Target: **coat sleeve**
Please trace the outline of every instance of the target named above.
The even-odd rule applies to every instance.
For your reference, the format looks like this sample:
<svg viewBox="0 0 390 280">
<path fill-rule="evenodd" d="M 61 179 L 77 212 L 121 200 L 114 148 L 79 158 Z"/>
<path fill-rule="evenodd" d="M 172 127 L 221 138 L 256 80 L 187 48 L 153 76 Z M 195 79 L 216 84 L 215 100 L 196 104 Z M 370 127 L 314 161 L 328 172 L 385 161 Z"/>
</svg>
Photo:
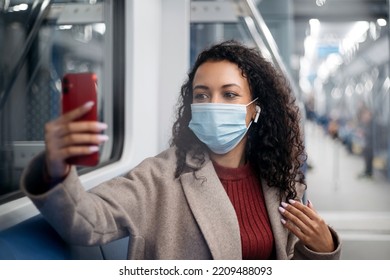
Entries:
<svg viewBox="0 0 390 280">
<path fill-rule="evenodd" d="M 41 155 L 32 162 L 29 167 L 25 170 L 21 180 L 21 189 L 31 200 L 48 221 L 59 233 L 64 239 L 73 244 L 82 245 L 90 245 L 103 244 L 127 235 L 140 236 L 146 227 L 146 215 L 153 215 L 154 207 L 157 195 L 154 187 L 156 184 L 154 178 L 161 174 L 152 175 L 150 160 L 141 164 L 125 176 L 112 179 L 96 187 L 89 191 L 85 191 L 78 177 L 75 167 L 73 167 L 67 177 L 48 191 L 40 193 L 42 181 L 41 175 L 44 162 L 44 155 Z"/>
<path fill-rule="evenodd" d="M 333 228 L 329 227 L 329 228 L 331 232 L 336 249 L 332 252 L 328 253 L 320 253 L 313 251 L 308 248 L 300 241 L 298 241 L 295 245 L 294 255 L 293 259 L 298 260 L 339 260 L 341 256 L 341 242 L 339 237 L 335 230 Z"/>
</svg>

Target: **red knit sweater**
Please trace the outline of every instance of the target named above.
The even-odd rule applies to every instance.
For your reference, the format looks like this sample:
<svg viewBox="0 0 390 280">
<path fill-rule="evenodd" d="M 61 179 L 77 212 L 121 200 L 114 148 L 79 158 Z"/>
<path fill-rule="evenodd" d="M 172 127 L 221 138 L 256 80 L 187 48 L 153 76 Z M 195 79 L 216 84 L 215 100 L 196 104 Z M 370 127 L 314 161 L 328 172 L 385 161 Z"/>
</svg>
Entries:
<svg viewBox="0 0 390 280">
<path fill-rule="evenodd" d="M 250 164 L 237 168 L 226 168 L 221 166 L 214 162 L 214 166 L 217 174 L 223 185 L 231 201 L 236 212 L 240 229 L 243 259 L 269 259 L 273 257 L 273 248 L 274 240 L 265 204 L 260 182 L 253 172 Z"/>
</svg>

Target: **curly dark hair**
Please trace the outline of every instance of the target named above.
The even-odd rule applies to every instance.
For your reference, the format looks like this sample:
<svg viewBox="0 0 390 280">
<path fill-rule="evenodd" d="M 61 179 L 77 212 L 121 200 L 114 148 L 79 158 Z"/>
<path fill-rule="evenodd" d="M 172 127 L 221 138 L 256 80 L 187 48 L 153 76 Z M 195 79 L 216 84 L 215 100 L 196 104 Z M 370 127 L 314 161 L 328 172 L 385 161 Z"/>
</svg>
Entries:
<svg viewBox="0 0 390 280">
<path fill-rule="evenodd" d="M 209 61 L 228 61 L 237 65 L 248 82 L 253 99 L 258 98 L 256 102 L 261 108 L 261 114 L 258 122 L 251 125 L 248 131 L 248 140 L 246 146 L 246 159 L 250 162 L 259 178 L 263 178 L 269 186 L 278 188 L 280 195 L 286 194 L 287 199 L 296 197 L 295 183 L 299 182 L 306 185 L 302 168 L 303 162 L 306 157 L 302 137 L 300 133 L 300 122 L 299 111 L 289 84 L 284 76 L 275 69 L 272 64 L 265 59 L 258 50 L 250 48 L 235 41 L 228 41 L 213 46 L 200 53 L 192 69 L 188 75 L 188 79 L 182 86 L 178 104 L 177 119 L 173 126 L 170 146 L 176 146 L 177 165 L 175 173 L 176 178 L 186 170 L 186 158 L 189 154 L 201 164 L 205 161 L 204 154 L 207 148 L 188 127 L 191 117 L 191 105 L 193 98 L 192 86 L 195 74 L 200 65 Z"/>
</svg>

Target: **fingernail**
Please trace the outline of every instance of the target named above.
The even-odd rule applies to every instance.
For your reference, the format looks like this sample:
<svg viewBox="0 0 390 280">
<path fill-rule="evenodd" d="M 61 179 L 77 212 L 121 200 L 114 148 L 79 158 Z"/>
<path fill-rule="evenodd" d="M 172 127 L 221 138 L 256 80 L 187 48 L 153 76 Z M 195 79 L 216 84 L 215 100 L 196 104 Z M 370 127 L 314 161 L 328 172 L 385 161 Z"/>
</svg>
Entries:
<svg viewBox="0 0 390 280">
<path fill-rule="evenodd" d="M 94 102 L 93 101 L 89 101 L 85 103 L 84 105 L 85 106 L 83 107 L 90 108 L 94 105 Z"/>
<path fill-rule="evenodd" d="M 99 135 L 97 136 L 99 141 L 106 141 L 110 138 L 106 135 Z"/>
<path fill-rule="evenodd" d="M 282 224 L 286 224 L 286 220 L 285 220 L 282 218 L 281 217 L 281 222 Z"/>
<path fill-rule="evenodd" d="M 312 206 L 313 205 L 311 201 L 308 199 L 307 202 L 308 207 L 309 205 Z"/>
<path fill-rule="evenodd" d="M 281 213 L 284 213 L 286 210 L 282 207 L 280 207 L 278 208 Z"/>
<path fill-rule="evenodd" d="M 107 124 L 103 123 L 99 123 L 97 124 L 99 129 L 103 129 L 102 130 L 107 128 L 108 127 Z"/>
<path fill-rule="evenodd" d="M 289 199 L 289 202 L 290 204 L 294 204 L 296 201 L 292 199 Z"/>
<path fill-rule="evenodd" d="M 95 146 L 90 146 L 89 149 L 91 152 L 97 152 L 99 149 L 99 147 Z"/>
<path fill-rule="evenodd" d="M 287 203 L 283 202 L 281 202 L 281 204 L 283 207 L 287 207 L 289 205 Z"/>
</svg>

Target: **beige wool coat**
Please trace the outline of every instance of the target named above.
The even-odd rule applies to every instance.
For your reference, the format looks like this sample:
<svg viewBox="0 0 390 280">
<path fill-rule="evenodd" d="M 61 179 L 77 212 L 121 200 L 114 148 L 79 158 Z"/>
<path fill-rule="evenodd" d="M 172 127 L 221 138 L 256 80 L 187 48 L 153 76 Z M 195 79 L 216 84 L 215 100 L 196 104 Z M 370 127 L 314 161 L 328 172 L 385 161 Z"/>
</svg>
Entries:
<svg viewBox="0 0 390 280">
<path fill-rule="evenodd" d="M 46 192 L 41 193 L 44 158 L 42 155 L 34 160 L 24 172 L 21 183 L 21 188 L 41 212 L 48 221 L 64 239 L 71 243 L 79 245 L 90 245 L 103 244 L 129 235 L 128 259 L 242 259 L 239 226 L 235 211 L 214 169 L 212 162 L 206 156 L 206 161 L 196 173 L 196 177 L 190 172 L 184 173 L 178 178 L 174 178 L 176 163 L 175 149 L 171 148 L 156 156 L 145 160 L 124 176 L 110 180 L 86 192 L 80 182 L 74 166 L 66 179 Z M 316 253 L 307 248 L 291 233 L 282 226 L 278 209 L 280 202 L 277 189 L 269 188 L 263 180 L 262 186 L 275 242 L 276 259 L 339 259 L 341 247 L 337 234 L 331 229 L 338 248 L 333 253 Z M 197 164 L 188 155 L 186 164 L 191 167 Z M 303 193 L 303 187 L 298 187 L 299 198 Z"/>
</svg>

